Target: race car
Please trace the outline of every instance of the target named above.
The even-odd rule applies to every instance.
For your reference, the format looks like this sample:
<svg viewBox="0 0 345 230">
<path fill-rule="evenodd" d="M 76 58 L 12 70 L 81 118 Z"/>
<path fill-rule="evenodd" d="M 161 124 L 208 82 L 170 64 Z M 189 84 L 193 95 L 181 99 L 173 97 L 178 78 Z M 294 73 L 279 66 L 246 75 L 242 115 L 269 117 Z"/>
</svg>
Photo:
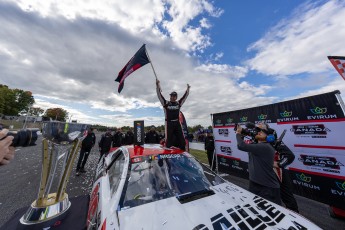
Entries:
<svg viewBox="0 0 345 230">
<path fill-rule="evenodd" d="M 201 230 L 222 229 L 254 229 L 258 230 L 267 229 L 321 229 L 300 215 L 253 194 L 227 181 L 200 163 L 189 153 L 175 148 L 166 148 L 157 144 L 152 145 L 146 144 L 141 146 L 124 146 L 114 149 L 106 156 L 101 159 L 98 165 L 90 200 L 87 218 L 87 229 L 96 229 L 103 230 L 142 229 L 146 230 L 179 229 Z"/>
</svg>

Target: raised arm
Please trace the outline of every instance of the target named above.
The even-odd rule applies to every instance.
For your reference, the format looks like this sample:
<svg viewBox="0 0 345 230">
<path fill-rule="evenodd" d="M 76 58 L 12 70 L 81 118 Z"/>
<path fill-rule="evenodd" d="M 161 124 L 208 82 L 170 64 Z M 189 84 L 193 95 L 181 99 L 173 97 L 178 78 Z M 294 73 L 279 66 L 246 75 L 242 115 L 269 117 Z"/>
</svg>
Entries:
<svg viewBox="0 0 345 230">
<path fill-rule="evenodd" d="M 179 101 L 180 106 L 181 108 L 187 98 L 189 94 L 190 85 L 188 83 L 187 85 L 187 89 L 185 93 Z"/>
<path fill-rule="evenodd" d="M 166 104 L 166 100 L 165 99 L 161 93 L 160 81 L 157 79 L 156 80 L 156 89 L 157 95 L 159 100 L 163 106 Z"/>
</svg>

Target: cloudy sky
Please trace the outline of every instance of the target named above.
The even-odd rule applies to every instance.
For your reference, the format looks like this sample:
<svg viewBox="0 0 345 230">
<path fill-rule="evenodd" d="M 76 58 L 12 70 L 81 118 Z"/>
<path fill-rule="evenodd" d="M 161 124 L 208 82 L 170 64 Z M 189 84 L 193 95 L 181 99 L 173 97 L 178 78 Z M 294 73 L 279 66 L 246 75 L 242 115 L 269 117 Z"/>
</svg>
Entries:
<svg viewBox="0 0 345 230">
<path fill-rule="evenodd" d="M 127 77 L 122 94 L 117 93 L 118 83 L 114 81 L 118 73 L 138 49 L 145 44 L 161 84 L 164 96 L 168 98 L 170 92 L 174 90 L 182 96 L 188 82 L 191 86 L 190 96 L 182 108 L 189 125 L 201 124 L 207 126 L 211 124 L 210 114 L 252 107 L 340 89 L 344 100 L 345 92 L 345 82 L 328 61 L 327 56 L 345 56 L 345 19 L 345 1 L 266 0 L 262 1 L 180 0 L 99 0 L 95 1 L 79 0 L 70 1 L 64 0 L 0 0 L 0 83 L 10 87 L 32 91 L 36 102 L 36 106 L 43 108 L 61 107 L 67 110 L 72 118 L 81 122 L 114 126 L 132 125 L 134 120 L 145 120 L 145 125 L 163 125 L 163 113 L 155 91 L 155 79 L 150 63 Z"/>
</svg>

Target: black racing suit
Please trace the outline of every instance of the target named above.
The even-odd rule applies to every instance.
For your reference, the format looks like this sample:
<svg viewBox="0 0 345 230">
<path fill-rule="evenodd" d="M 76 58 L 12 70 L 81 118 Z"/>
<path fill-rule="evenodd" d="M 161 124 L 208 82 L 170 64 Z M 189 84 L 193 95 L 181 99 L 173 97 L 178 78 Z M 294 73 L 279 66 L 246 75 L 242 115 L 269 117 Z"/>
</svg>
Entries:
<svg viewBox="0 0 345 230">
<path fill-rule="evenodd" d="M 179 121 L 179 117 L 180 109 L 188 96 L 189 92 L 189 88 L 188 87 L 185 93 L 180 100 L 179 100 L 175 102 L 167 101 L 163 96 L 161 93 L 161 89 L 159 83 L 158 83 L 156 88 L 157 92 L 157 95 L 163 107 L 163 108 L 165 115 L 165 127 L 166 147 L 169 147 L 168 148 L 172 146 L 178 147 L 183 150 L 185 150 L 185 145 L 186 145 L 181 125 Z"/>
<path fill-rule="evenodd" d="M 294 198 L 292 190 L 293 190 L 293 185 L 288 171 L 285 167 L 290 164 L 294 161 L 295 157 L 292 151 L 283 143 L 281 143 L 281 145 L 275 150 L 277 150 L 276 155 L 278 152 L 279 156 L 279 160 L 278 164 L 281 170 L 280 186 L 280 190 L 281 198 L 286 207 L 287 208 L 294 211 L 298 213 L 299 212 L 298 207 L 298 205 L 295 198 Z"/>
</svg>

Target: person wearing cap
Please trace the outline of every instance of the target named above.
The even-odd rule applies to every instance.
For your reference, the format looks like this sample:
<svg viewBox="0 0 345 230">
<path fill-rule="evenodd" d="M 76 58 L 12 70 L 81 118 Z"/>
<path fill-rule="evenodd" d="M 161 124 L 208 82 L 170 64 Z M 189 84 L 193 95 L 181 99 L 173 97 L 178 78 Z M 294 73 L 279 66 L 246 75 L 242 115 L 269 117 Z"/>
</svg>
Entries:
<svg viewBox="0 0 345 230">
<path fill-rule="evenodd" d="M 248 163 L 249 177 L 249 191 L 255 194 L 273 202 L 277 204 L 281 205 L 280 188 L 280 184 L 278 179 L 273 169 L 275 151 L 271 144 L 267 142 L 267 136 L 274 133 L 271 133 L 273 129 L 269 129 L 266 124 L 258 124 L 257 127 L 259 131 L 255 137 L 256 143 L 249 144 L 245 143 L 241 135 L 242 131 L 242 127 L 238 125 L 236 132 L 236 136 L 238 149 L 243 151 L 248 152 L 249 159 Z"/>
<path fill-rule="evenodd" d="M 158 98 L 161 103 L 162 104 L 165 116 L 165 127 L 166 147 L 170 148 L 172 146 L 178 147 L 183 150 L 185 150 L 185 141 L 181 125 L 179 121 L 179 117 L 180 109 L 184 103 L 187 98 L 189 94 L 190 85 L 187 83 L 187 89 L 185 93 L 181 99 L 177 100 L 177 93 L 174 91 L 170 93 L 170 100 L 168 101 L 164 98 L 161 92 L 160 82 L 157 78 L 156 83 L 156 89 Z"/>
</svg>

